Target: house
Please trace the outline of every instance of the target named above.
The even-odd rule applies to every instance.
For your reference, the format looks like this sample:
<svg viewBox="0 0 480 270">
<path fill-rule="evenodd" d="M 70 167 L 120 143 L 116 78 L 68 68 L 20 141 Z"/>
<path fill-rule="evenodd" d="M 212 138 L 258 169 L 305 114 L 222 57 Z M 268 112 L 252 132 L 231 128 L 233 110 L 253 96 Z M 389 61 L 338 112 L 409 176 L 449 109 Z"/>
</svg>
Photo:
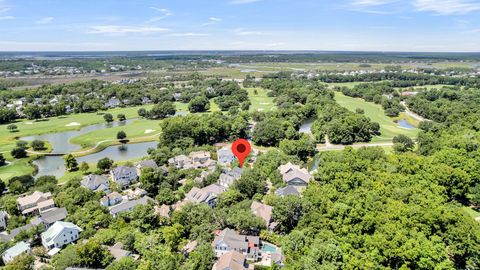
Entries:
<svg viewBox="0 0 480 270">
<path fill-rule="evenodd" d="M 169 159 L 168 160 L 169 165 L 173 166 L 178 169 L 186 169 L 185 167 L 189 165 L 187 164 L 191 164 L 191 161 L 187 156 L 183 155 L 179 155 Z"/>
<path fill-rule="evenodd" d="M 144 96 L 143 98 L 142 96 L 142 102 L 141 100 L 142 104 L 148 104 L 152 102 L 149 97 Z"/>
<path fill-rule="evenodd" d="M 40 214 L 41 215 L 32 219 L 31 223 L 36 224 L 43 224 L 45 227 L 46 230 L 56 222 L 58 221 L 62 221 L 67 217 L 68 213 L 66 209 L 67 208 L 55 208 L 57 207 L 50 209 Z"/>
<path fill-rule="evenodd" d="M 102 191 L 106 193 L 109 193 L 109 182 L 107 178 L 105 176 L 93 174 L 89 174 L 89 175 L 83 177 L 83 179 L 81 182 L 81 186 L 96 192 L 98 191 Z"/>
<path fill-rule="evenodd" d="M 144 190 L 140 188 L 136 188 L 132 190 L 132 189 L 125 190 L 125 193 L 128 200 L 131 200 L 140 198 L 147 195 L 148 194 L 147 191 Z"/>
<path fill-rule="evenodd" d="M 254 215 L 261 218 L 265 221 L 266 227 L 269 228 L 271 221 L 272 217 L 273 207 L 270 206 L 256 201 L 253 201 L 250 207 L 251 210 Z"/>
<path fill-rule="evenodd" d="M 278 196 L 282 197 L 290 195 L 297 196 L 301 195 L 300 194 L 300 193 L 295 187 L 291 186 L 285 186 L 287 187 L 280 188 L 275 191 L 275 194 Z"/>
<path fill-rule="evenodd" d="M 224 187 L 217 184 L 213 184 L 208 186 L 201 189 L 196 187 L 193 187 L 186 195 L 185 200 L 195 203 L 205 203 L 209 205 L 210 207 L 214 207 L 216 204 L 218 196 L 227 190 Z"/>
<path fill-rule="evenodd" d="M 311 177 L 310 173 L 305 169 L 297 165 L 295 165 L 289 162 L 289 163 L 279 166 L 279 170 L 282 176 L 283 181 L 289 185 L 295 186 L 298 187 L 303 187 L 307 186 Z"/>
<path fill-rule="evenodd" d="M 143 169 L 146 168 L 151 168 L 155 169 L 159 167 L 158 166 L 155 161 L 151 160 L 143 160 L 139 162 L 135 165 L 135 167 L 137 171 L 137 175 L 140 176 Z"/>
<path fill-rule="evenodd" d="M 218 183 L 222 186 L 226 188 L 229 188 L 236 180 L 240 179 L 243 171 L 241 168 L 237 167 L 236 168 L 221 174 L 219 177 Z"/>
<path fill-rule="evenodd" d="M 200 184 L 201 183 L 210 175 L 215 171 L 213 170 L 205 170 L 201 172 L 199 176 L 194 179 L 194 181 Z"/>
<path fill-rule="evenodd" d="M 121 103 L 119 99 L 115 97 L 110 98 L 105 104 L 105 107 L 109 108 L 113 108 L 117 107 L 121 105 Z"/>
<path fill-rule="evenodd" d="M 136 168 L 132 167 L 123 166 L 119 166 L 115 168 L 110 172 L 110 173 L 112 180 L 118 184 L 121 188 L 123 188 L 131 184 L 136 181 L 138 177 L 137 173 Z"/>
<path fill-rule="evenodd" d="M 18 208 L 24 215 L 29 214 L 37 214 L 54 207 L 55 205 L 50 192 L 44 193 L 36 191 L 29 195 L 17 198 L 17 202 Z"/>
<path fill-rule="evenodd" d="M 245 270 L 254 269 L 253 266 L 249 266 L 247 263 L 246 259 L 246 255 L 243 254 L 236 251 L 231 251 L 222 255 L 214 265 L 213 264 L 212 270 Z"/>
<path fill-rule="evenodd" d="M 184 246 L 182 247 L 181 252 L 186 256 L 187 256 L 197 248 L 198 244 L 198 242 L 196 241 L 188 241 L 188 243 Z"/>
<path fill-rule="evenodd" d="M 123 258 L 131 256 L 131 252 L 127 250 L 123 250 L 124 246 L 122 243 L 118 242 L 112 246 L 107 247 L 107 248 L 116 261 L 118 261 Z"/>
<path fill-rule="evenodd" d="M 148 197 L 142 197 L 142 198 L 135 200 L 127 201 L 111 207 L 110 210 L 110 214 L 114 217 L 118 216 L 119 213 L 130 211 L 135 207 L 139 205 L 147 205 L 149 201 L 153 200 L 152 199 Z"/>
<path fill-rule="evenodd" d="M 7 227 L 7 222 L 8 216 L 7 212 L 2 210 L 1 212 L 0 210 L 0 229 L 5 230 Z"/>
<path fill-rule="evenodd" d="M 113 192 L 111 193 L 106 195 L 100 199 L 100 204 L 103 206 L 107 207 L 115 205 L 120 203 L 123 201 L 123 197 L 117 192 Z"/>
<path fill-rule="evenodd" d="M 217 159 L 219 164 L 224 166 L 229 165 L 235 160 L 235 157 L 231 149 L 232 148 L 222 148 L 217 151 Z"/>
<path fill-rule="evenodd" d="M 16 243 L 13 247 L 12 247 L 8 249 L 3 253 L 2 254 L 2 258 L 5 264 L 9 263 L 13 260 L 18 256 L 24 254 L 29 254 L 31 253 L 31 249 L 29 244 L 28 244 L 23 241 Z"/>
<path fill-rule="evenodd" d="M 163 205 L 159 207 L 157 206 L 154 207 L 155 211 L 155 214 L 161 217 L 168 218 L 170 217 L 170 207 L 167 205 L 163 204 Z"/>
<path fill-rule="evenodd" d="M 181 99 L 182 95 L 181 93 L 174 93 L 173 96 L 176 101 L 179 101 Z"/>
<path fill-rule="evenodd" d="M 42 244 L 46 249 L 61 248 L 64 246 L 77 240 L 82 229 L 74 224 L 69 222 L 57 221 L 46 231 L 41 234 Z"/>
<path fill-rule="evenodd" d="M 210 152 L 206 151 L 195 151 L 197 152 L 192 152 L 189 154 L 189 158 L 190 158 L 194 168 L 205 168 L 212 167 L 216 165 L 216 161 L 211 159 L 211 155 Z"/>
<path fill-rule="evenodd" d="M 255 261 L 261 257 L 260 240 L 258 236 L 241 235 L 231 229 L 227 228 L 222 231 L 217 232 L 213 242 L 212 243 L 212 247 L 214 248 L 216 257 L 219 258 L 223 255 L 229 252 L 234 251 L 238 252 L 244 255 L 246 255 L 246 259 Z"/>
</svg>

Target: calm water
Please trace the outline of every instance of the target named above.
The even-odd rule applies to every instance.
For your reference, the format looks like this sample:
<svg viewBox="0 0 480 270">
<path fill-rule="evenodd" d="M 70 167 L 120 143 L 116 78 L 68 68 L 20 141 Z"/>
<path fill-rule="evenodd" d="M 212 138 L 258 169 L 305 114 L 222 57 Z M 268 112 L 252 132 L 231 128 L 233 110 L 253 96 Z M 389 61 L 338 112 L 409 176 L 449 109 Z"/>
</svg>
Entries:
<svg viewBox="0 0 480 270">
<path fill-rule="evenodd" d="M 52 153 L 69 153 L 80 149 L 82 146 L 70 143 L 70 139 L 77 136 L 100 129 L 108 128 L 130 124 L 135 119 L 131 119 L 123 122 L 103 123 L 85 127 L 77 131 L 71 131 L 31 136 L 21 138 L 21 140 L 25 140 L 29 141 L 37 139 L 47 141 L 49 141 L 53 149 Z M 116 162 L 126 160 L 138 158 L 145 156 L 149 148 L 156 148 L 158 142 L 144 142 L 146 143 L 131 144 L 127 144 L 122 151 L 119 146 L 110 146 L 97 153 L 77 158 L 78 164 L 84 161 L 88 163 L 94 163 L 103 158 L 108 157 Z M 64 165 L 64 161 L 62 156 L 44 156 L 32 162 L 39 168 L 36 177 L 47 175 L 52 175 L 58 177 L 60 177 L 64 175 L 66 169 Z"/>
<path fill-rule="evenodd" d="M 31 141 L 36 139 L 45 141 L 49 141 L 53 148 L 52 153 L 61 153 L 59 154 L 69 153 L 80 149 L 82 147 L 80 145 L 72 144 L 70 143 L 70 139 L 96 130 L 118 126 L 126 125 L 131 123 L 135 119 L 131 119 L 124 121 L 120 122 L 104 123 L 93 125 L 87 126 L 79 130 L 74 131 L 70 131 L 55 133 L 51 133 L 39 135 L 29 136 L 20 138 L 20 140 Z"/>
<path fill-rule="evenodd" d="M 404 119 L 402 119 L 397 122 L 398 123 L 400 127 L 410 129 L 416 128 L 414 126 L 409 123 Z"/>
<path fill-rule="evenodd" d="M 301 133 L 311 133 L 311 128 L 315 120 L 316 119 L 312 118 L 307 120 L 300 126 L 299 131 Z"/>
</svg>

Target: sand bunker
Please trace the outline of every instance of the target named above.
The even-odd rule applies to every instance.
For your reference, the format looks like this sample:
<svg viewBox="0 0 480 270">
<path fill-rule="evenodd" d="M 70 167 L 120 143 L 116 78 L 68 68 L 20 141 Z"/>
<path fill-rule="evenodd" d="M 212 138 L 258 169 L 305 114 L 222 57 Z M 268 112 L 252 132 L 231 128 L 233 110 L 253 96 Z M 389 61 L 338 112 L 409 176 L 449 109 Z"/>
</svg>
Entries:
<svg viewBox="0 0 480 270">
<path fill-rule="evenodd" d="M 64 125 L 68 127 L 73 126 L 78 126 L 81 124 L 77 122 L 71 122 L 71 123 Z"/>
<path fill-rule="evenodd" d="M 270 103 L 260 102 L 262 103 L 258 103 L 261 105 L 270 105 Z"/>
<path fill-rule="evenodd" d="M 146 129 L 144 133 L 147 134 L 154 132 L 156 130 L 150 129 Z"/>
<path fill-rule="evenodd" d="M 26 125 L 32 125 L 34 123 L 32 122 L 25 122 Z"/>
</svg>

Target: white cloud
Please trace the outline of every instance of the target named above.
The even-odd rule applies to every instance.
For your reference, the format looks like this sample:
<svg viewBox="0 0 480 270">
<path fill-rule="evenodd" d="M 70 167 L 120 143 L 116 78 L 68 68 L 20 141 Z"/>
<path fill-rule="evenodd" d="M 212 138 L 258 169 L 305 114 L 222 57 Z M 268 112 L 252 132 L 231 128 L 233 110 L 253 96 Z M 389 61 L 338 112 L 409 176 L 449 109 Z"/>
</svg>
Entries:
<svg viewBox="0 0 480 270">
<path fill-rule="evenodd" d="M 237 5 L 244 4 L 248 4 L 258 2 L 263 0 L 234 0 L 229 3 Z"/>
<path fill-rule="evenodd" d="M 160 16 L 156 16 L 151 18 L 148 22 L 155 22 L 164 19 L 173 15 L 173 14 L 170 10 L 162 8 L 152 7 L 149 8 L 152 9 L 160 13 L 162 15 Z"/>
<path fill-rule="evenodd" d="M 51 23 L 54 19 L 54 17 L 45 17 L 41 19 L 36 21 L 35 23 L 38 24 L 47 24 Z"/>
<path fill-rule="evenodd" d="M 209 36 L 209 34 L 203 33 L 199 33 L 189 32 L 187 33 L 177 33 L 171 34 L 171 36 L 180 37 L 196 37 L 205 36 Z"/>
<path fill-rule="evenodd" d="M 242 28 L 238 28 L 233 31 L 236 35 L 243 36 L 261 35 L 264 35 L 264 33 L 257 31 L 252 31 L 246 30 Z"/>
<path fill-rule="evenodd" d="M 388 4 L 394 2 L 396 2 L 396 0 L 353 0 L 352 3 L 353 5 L 358 6 L 376 6 Z"/>
<path fill-rule="evenodd" d="M 16 17 L 10 16 L 0 16 L 0 20 L 11 20 L 15 18 Z"/>
<path fill-rule="evenodd" d="M 132 26 L 110 25 L 100 25 L 98 26 L 92 26 L 90 27 L 90 31 L 88 31 L 88 33 L 95 34 L 120 34 L 141 33 L 146 34 L 153 33 L 166 32 L 170 30 L 167 28 L 156 27 L 148 26 Z"/>
<path fill-rule="evenodd" d="M 0 6 L 0 13 L 4 13 L 10 10 L 10 8 L 8 7 L 4 7 Z"/>
<path fill-rule="evenodd" d="M 206 26 L 216 24 L 222 21 L 222 19 L 220 18 L 214 17 L 210 17 L 208 21 L 209 22 L 207 22 L 203 24 L 202 25 L 202 26 Z"/>
<path fill-rule="evenodd" d="M 414 0 L 414 6 L 417 11 L 421 11 L 432 12 L 436 13 L 440 15 L 447 15 L 464 14 L 480 10 L 480 4 L 478 1 L 460 0 Z"/>
</svg>

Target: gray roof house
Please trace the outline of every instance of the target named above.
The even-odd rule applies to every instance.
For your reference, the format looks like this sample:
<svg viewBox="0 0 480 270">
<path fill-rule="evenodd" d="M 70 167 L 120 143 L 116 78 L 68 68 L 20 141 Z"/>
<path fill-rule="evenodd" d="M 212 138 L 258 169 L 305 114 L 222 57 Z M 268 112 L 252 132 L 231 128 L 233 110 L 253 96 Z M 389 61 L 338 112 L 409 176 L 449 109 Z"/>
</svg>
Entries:
<svg viewBox="0 0 480 270">
<path fill-rule="evenodd" d="M 132 167 L 123 166 L 119 166 L 115 168 L 110 172 L 110 173 L 112 180 L 116 182 L 121 188 L 123 188 L 137 181 L 138 176 L 137 173 L 136 168 Z"/>
<path fill-rule="evenodd" d="M 100 199 L 100 204 L 103 206 L 107 207 L 115 205 L 120 203 L 123 201 L 123 197 L 117 192 L 113 192 L 111 193 L 106 195 Z"/>
<path fill-rule="evenodd" d="M 275 192 L 276 195 L 282 197 L 290 195 L 297 196 L 301 195 L 300 194 L 300 193 L 295 187 L 288 185 L 288 186 L 281 188 L 277 189 Z"/>
<path fill-rule="evenodd" d="M 119 99 L 115 97 L 110 98 L 105 104 L 105 107 L 109 108 L 113 108 L 117 107 L 121 105 L 121 103 Z"/>
<path fill-rule="evenodd" d="M 6 212 L 2 210 L 1 212 L 0 210 L 0 229 L 4 229 L 3 230 L 7 228 L 7 222 L 8 216 L 7 212 Z"/>
<path fill-rule="evenodd" d="M 250 207 L 251 210 L 254 215 L 261 218 L 265 221 L 266 226 L 268 229 L 271 222 L 273 210 L 273 207 L 270 206 L 256 201 L 253 201 Z"/>
<path fill-rule="evenodd" d="M 201 189 L 196 187 L 193 187 L 186 195 L 185 200 L 195 203 L 205 203 L 209 205 L 210 207 L 214 207 L 216 204 L 217 199 L 218 195 L 226 191 L 224 187 L 217 184 L 213 184 L 208 186 Z"/>
<path fill-rule="evenodd" d="M 310 173 L 305 169 L 297 165 L 295 165 L 289 162 L 288 164 L 282 165 L 278 168 L 282 176 L 283 181 L 287 183 L 288 185 L 297 186 L 307 186 L 311 177 Z"/>
<path fill-rule="evenodd" d="M 118 242 L 112 246 L 107 247 L 107 248 L 111 254 L 115 259 L 117 261 L 125 257 L 131 256 L 131 252 L 127 250 L 123 250 L 124 246 L 122 243 Z"/>
<path fill-rule="evenodd" d="M 241 168 L 237 167 L 229 171 L 222 173 L 219 177 L 218 183 L 222 186 L 226 188 L 229 188 L 236 180 L 240 179 L 243 171 Z"/>
<path fill-rule="evenodd" d="M 55 208 L 57 207 L 47 210 L 49 211 L 44 212 L 39 216 L 32 219 L 31 223 L 38 224 L 43 223 L 46 229 L 47 229 L 56 222 L 58 221 L 62 221 L 67 217 L 68 213 L 66 209 L 67 208 Z"/>
<path fill-rule="evenodd" d="M 2 254 L 2 258 L 5 264 L 9 263 L 13 260 L 18 256 L 24 254 L 30 254 L 31 250 L 30 245 L 23 241 L 16 243 L 13 247 L 12 247 L 8 249 Z"/>
<path fill-rule="evenodd" d="M 142 169 L 147 168 L 158 168 L 158 166 L 154 160 L 144 160 L 140 161 L 135 165 L 137 172 L 137 173 L 140 177 Z"/>
<path fill-rule="evenodd" d="M 242 254 L 246 255 L 248 260 L 257 260 L 261 255 L 260 244 L 260 240 L 258 236 L 239 235 L 236 231 L 227 228 L 222 231 L 217 232 L 213 242 L 212 243 L 212 247 L 214 248 L 216 257 L 218 258 L 227 253 L 231 251 L 236 251 Z"/>
<path fill-rule="evenodd" d="M 217 159 L 219 164 L 222 165 L 230 165 L 235 159 L 235 157 L 231 149 L 232 148 L 222 148 L 217 151 Z"/>
<path fill-rule="evenodd" d="M 81 182 L 81 186 L 96 192 L 98 191 L 102 191 L 106 193 L 109 193 L 109 182 L 107 178 L 105 176 L 93 174 L 89 174 L 89 175 L 83 177 L 83 179 Z"/>
<path fill-rule="evenodd" d="M 152 199 L 146 196 L 139 199 L 125 202 L 119 204 L 111 207 L 110 210 L 110 214 L 114 217 L 123 212 L 131 211 L 133 208 L 139 205 L 147 205 Z"/>
</svg>

